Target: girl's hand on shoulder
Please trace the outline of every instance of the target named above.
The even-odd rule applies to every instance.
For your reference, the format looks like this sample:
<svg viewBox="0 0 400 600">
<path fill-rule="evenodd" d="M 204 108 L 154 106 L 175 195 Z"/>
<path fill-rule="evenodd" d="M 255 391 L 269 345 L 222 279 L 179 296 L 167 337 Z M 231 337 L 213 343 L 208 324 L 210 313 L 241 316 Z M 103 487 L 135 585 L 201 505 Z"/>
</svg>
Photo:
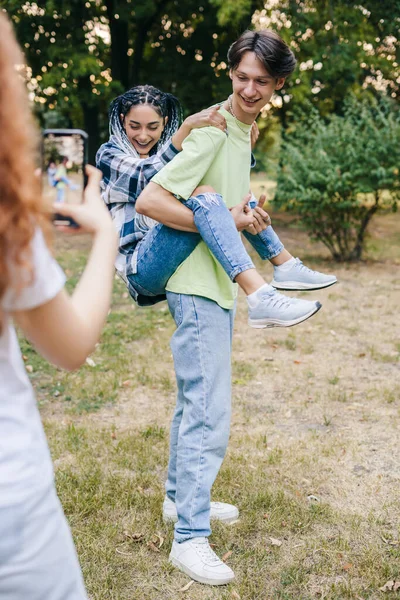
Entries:
<svg viewBox="0 0 400 600">
<path fill-rule="evenodd" d="M 57 204 L 53 205 L 54 211 L 64 216 L 71 217 L 80 226 L 76 228 L 60 225 L 55 226 L 60 231 L 64 231 L 70 233 L 85 233 L 96 234 L 102 231 L 113 230 L 116 236 L 116 231 L 111 219 L 109 212 L 101 198 L 100 193 L 100 182 L 102 178 L 102 174 L 100 170 L 90 165 L 86 165 L 86 173 L 88 177 L 88 182 L 84 192 L 84 201 L 80 204 Z"/>
<path fill-rule="evenodd" d="M 192 129 L 201 128 L 211 126 L 215 127 L 224 131 L 226 130 L 227 126 L 225 118 L 219 112 L 220 106 L 213 106 L 215 107 L 208 108 L 189 116 L 184 122 Z"/>
</svg>

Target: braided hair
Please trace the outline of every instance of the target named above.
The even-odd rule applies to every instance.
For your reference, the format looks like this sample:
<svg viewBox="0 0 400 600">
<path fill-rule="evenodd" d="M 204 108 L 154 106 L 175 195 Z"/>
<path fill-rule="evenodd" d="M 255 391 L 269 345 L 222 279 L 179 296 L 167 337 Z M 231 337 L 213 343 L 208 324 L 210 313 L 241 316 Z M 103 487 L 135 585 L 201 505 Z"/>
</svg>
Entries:
<svg viewBox="0 0 400 600">
<path fill-rule="evenodd" d="M 125 116 L 133 106 L 140 105 L 150 105 L 163 119 L 168 118 L 158 143 L 151 149 L 150 154 L 156 153 L 158 145 L 162 145 L 167 140 L 175 133 L 181 124 L 183 119 L 183 114 L 181 105 L 177 98 L 169 93 L 165 93 L 158 89 L 150 85 L 141 85 L 132 88 L 116 98 L 111 102 L 109 110 L 109 129 L 110 135 L 114 135 L 118 139 L 119 143 L 128 153 L 138 155 L 127 136 L 121 120 L 121 115 Z"/>
</svg>

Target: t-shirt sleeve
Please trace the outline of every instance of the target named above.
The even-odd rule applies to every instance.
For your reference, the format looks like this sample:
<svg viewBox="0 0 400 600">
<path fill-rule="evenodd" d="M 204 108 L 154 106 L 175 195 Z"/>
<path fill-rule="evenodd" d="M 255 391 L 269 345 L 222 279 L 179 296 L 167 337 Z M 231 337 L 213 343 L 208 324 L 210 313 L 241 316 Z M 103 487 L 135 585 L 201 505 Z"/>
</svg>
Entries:
<svg viewBox="0 0 400 600">
<path fill-rule="evenodd" d="M 217 128 L 210 127 L 193 130 L 190 134 L 184 141 L 182 145 L 182 151 L 155 176 L 152 181 L 172 193 L 186 200 L 190 197 L 193 191 L 200 183 L 212 164 L 218 152 L 226 140 L 226 134 Z"/>
<path fill-rule="evenodd" d="M 27 281 L 27 284 L 20 291 L 16 291 L 12 288 L 7 289 L 3 297 L 0 301 L 1 307 L 4 311 L 8 312 L 31 309 L 44 304 L 54 298 L 64 286 L 66 278 L 62 270 L 50 253 L 48 249 L 40 229 L 37 229 L 31 243 L 32 252 L 31 257 L 31 263 L 33 267 L 32 277 L 20 270 L 16 273 L 18 281 Z"/>
</svg>

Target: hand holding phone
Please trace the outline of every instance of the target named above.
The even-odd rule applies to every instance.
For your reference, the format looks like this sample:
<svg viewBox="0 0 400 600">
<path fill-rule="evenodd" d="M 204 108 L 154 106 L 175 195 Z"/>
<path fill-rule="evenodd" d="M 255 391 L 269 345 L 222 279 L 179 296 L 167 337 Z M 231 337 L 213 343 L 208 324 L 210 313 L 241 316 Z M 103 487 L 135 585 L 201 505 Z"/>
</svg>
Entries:
<svg viewBox="0 0 400 600">
<path fill-rule="evenodd" d="M 100 183 L 102 176 L 101 171 L 90 165 L 86 165 L 85 169 L 88 180 L 84 193 L 84 201 L 80 204 L 69 204 L 55 205 L 61 219 L 70 218 L 75 224 L 75 231 L 86 233 L 96 234 L 102 231 L 111 230 L 116 238 L 116 231 L 108 210 L 101 198 L 100 193 Z M 73 232 L 73 228 L 69 227 L 65 220 L 56 224 L 58 230 Z"/>
<path fill-rule="evenodd" d="M 43 132 L 42 151 L 42 187 L 45 200 L 51 207 L 55 206 L 54 223 L 74 227 L 78 225 L 71 219 L 57 209 L 64 205 L 80 205 L 83 200 L 83 193 L 86 183 L 85 166 L 87 162 L 87 146 L 88 136 L 84 131 L 72 129 L 48 129 Z"/>
</svg>

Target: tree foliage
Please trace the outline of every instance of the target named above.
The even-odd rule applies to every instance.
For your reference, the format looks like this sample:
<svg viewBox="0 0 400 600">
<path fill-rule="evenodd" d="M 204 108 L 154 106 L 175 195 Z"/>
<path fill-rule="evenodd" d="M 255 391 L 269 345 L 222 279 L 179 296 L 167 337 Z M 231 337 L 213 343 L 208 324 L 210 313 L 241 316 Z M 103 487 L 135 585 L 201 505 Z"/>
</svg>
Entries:
<svg viewBox="0 0 400 600">
<path fill-rule="evenodd" d="M 350 93 L 358 96 L 386 94 L 398 100 L 400 87 L 399 48 L 400 0 L 390 0 L 383 2 L 368 0 L 360 3 L 349 0 L 282 0 L 278 2 L 268 0 L 264 9 L 256 13 L 253 20 L 256 28 L 270 27 L 278 31 L 293 50 L 298 60 L 298 68 L 278 95 L 282 106 L 280 113 L 284 128 L 294 126 L 292 107 L 304 106 L 311 102 L 322 115 L 342 114 L 344 101 Z"/>
<path fill-rule="evenodd" d="M 388 208 L 396 210 L 400 195 L 400 177 L 399 173 L 400 157 L 400 110 L 387 100 L 360 103 L 354 98 L 346 102 L 343 116 L 332 115 L 327 123 L 314 109 L 283 142 L 277 192 L 274 202 L 278 207 L 297 212 L 302 222 L 313 238 L 324 243 L 337 261 L 341 261 L 361 258 L 367 227 L 372 217 L 379 209 Z"/>
<path fill-rule="evenodd" d="M 149 83 L 176 94 L 182 101 L 188 113 L 225 98 L 231 89 L 227 73 L 226 54 L 230 44 L 248 26 L 273 28 L 278 31 L 291 46 L 299 60 L 299 68 L 276 96 L 269 113 L 279 119 L 284 132 L 295 127 L 293 108 L 311 103 L 324 115 L 342 112 L 344 99 L 350 92 L 360 96 L 384 93 L 398 99 L 400 79 L 398 33 L 400 18 L 400 0 L 366 0 L 361 4 L 353 0 L 198 0 L 56 0 L 32 1 L 0 0 L 0 4 L 10 15 L 15 25 L 18 38 L 25 51 L 30 69 L 30 87 L 39 119 L 46 125 L 82 126 L 89 132 L 92 155 L 107 133 L 107 107 L 112 97 L 137 83 Z M 263 136 L 270 136 L 269 122 L 267 118 L 261 128 Z"/>
</svg>

